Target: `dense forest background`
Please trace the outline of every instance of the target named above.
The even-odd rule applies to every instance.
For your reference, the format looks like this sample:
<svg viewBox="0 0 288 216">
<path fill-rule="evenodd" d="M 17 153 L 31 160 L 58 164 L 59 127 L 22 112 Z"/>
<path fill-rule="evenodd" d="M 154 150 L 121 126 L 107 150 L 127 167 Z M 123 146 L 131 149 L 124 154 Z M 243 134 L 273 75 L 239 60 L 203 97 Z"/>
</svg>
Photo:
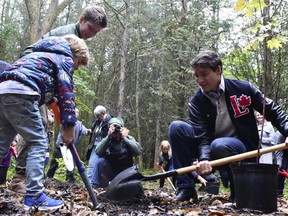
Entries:
<svg viewBox="0 0 288 216">
<path fill-rule="evenodd" d="M 259 87 L 263 92 L 287 110 L 288 75 L 288 51 L 287 47 L 288 29 L 287 21 L 288 13 L 288 1 L 282 0 L 128 0 L 59 0 L 0 0 L 0 59 L 11 63 L 19 57 L 21 51 L 27 46 L 37 41 L 43 34 L 56 27 L 76 22 L 86 6 L 92 4 L 96 4 L 104 7 L 108 16 L 108 27 L 93 38 L 87 41 L 92 58 L 89 65 L 75 72 L 76 103 L 81 112 L 80 118 L 88 128 L 93 121 L 93 109 L 99 104 L 104 105 L 113 116 L 121 116 L 125 121 L 125 126 L 130 129 L 130 133 L 144 146 L 144 152 L 137 162 L 144 168 L 150 168 L 154 166 L 161 140 L 168 139 L 167 134 L 169 123 L 177 119 L 187 120 L 187 104 L 189 97 L 198 89 L 188 62 L 202 50 L 214 50 L 220 54 L 224 62 L 224 76 L 247 80 Z M 78 148 L 80 155 L 84 157 L 88 141 L 87 137 L 82 140 Z"/>
</svg>

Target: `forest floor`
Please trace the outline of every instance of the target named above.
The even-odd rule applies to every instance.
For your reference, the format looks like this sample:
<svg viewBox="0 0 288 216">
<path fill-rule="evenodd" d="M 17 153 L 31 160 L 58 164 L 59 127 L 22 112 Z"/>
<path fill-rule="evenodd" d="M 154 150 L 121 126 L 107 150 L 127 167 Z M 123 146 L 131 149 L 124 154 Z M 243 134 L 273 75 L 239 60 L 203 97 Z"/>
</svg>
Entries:
<svg viewBox="0 0 288 216">
<path fill-rule="evenodd" d="M 105 190 L 94 189 L 99 203 L 98 208 L 94 210 L 92 202 L 89 200 L 88 193 L 83 184 L 70 184 L 53 179 L 44 180 L 45 192 L 51 197 L 65 200 L 65 205 L 60 209 L 52 211 L 39 211 L 36 209 L 31 209 L 26 213 L 23 208 L 24 195 L 20 195 L 10 191 L 6 188 L 0 188 L 0 215 L 7 215 L 11 216 L 26 215 L 42 216 L 51 215 L 83 216 L 102 215 L 121 215 L 123 216 L 134 215 L 214 215 L 232 216 L 245 215 L 288 215 L 288 198 L 278 198 L 277 203 L 278 207 L 276 212 L 265 214 L 261 211 L 248 209 L 237 209 L 235 203 L 229 203 L 228 201 L 229 192 L 221 192 L 217 195 L 213 195 L 203 192 L 198 192 L 198 202 L 196 203 L 189 202 L 175 203 L 170 202 L 168 199 L 176 194 L 166 180 L 163 188 L 159 188 L 159 182 L 157 181 L 143 182 L 144 196 L 126 201 L 112 201 L 105 198 Z"/>
</svg>

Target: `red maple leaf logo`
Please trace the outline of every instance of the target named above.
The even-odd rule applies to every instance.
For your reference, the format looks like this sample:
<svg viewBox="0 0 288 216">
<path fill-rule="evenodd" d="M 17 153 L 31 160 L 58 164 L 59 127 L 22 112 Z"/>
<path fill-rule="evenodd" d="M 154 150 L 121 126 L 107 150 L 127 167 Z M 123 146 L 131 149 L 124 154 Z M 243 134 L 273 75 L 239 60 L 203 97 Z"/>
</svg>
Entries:
<svg viewBox="0 0 288 216">
<path fill-rule="evenodd" d="M 248 98 L 247 96 L 242 94 L 238 100 L 238 102 L 239 106 L 243 107 L 247 106 L 251 104 L 251 100 L 250 95 Z"/>
</svg>

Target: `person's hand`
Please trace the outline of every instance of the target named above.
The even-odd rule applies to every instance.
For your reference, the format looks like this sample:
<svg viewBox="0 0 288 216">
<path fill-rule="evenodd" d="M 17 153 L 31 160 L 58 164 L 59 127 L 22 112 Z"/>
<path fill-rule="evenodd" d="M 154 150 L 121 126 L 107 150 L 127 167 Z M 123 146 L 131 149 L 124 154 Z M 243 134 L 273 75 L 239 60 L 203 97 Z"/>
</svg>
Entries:
<svg viewBox="0 0 288 216">
<path fill-rule="evenodd" d="M 92 132 L 92 129 L 88 129 L 87 131 L 89 136 Z"/>
<path fill-rule="evenodd" d="M 72 143 L 74 139 L 74 128 L 73 126 L 71 127 L 61 127 L 61 132 L 62 140 L 65 145 L 68 145 Z"/>
<path fill-rule="evenodd" d="M 161 166 L 158 162 L 156 165 L 159 169 L 163 170 L 164 169 L 163 166 Z"/>
<path fill-rule="evenodd" d="M 127 136 L 128 136 L 129 130 L 125 128 L 121 128 L 120 130 L 121 136 L 122 139 Z"/>
<path fill-rule="evenodd" d="M 212 172 L 212 168 L 209 162 L 210 161 L 201 161 L 197 163 L 196 166 L 196 172 L 201 175 L 210 174 Z"/>
<path fill-rule="evenodd" d="M 108 135 L 112 135 L 114 133 L 115 129 L 114 125 L 112 124 L 111 124 L 108 130 Z"/>
<path fill-rule="evenodd" d="M 122 139 L 126 137 L 128 135 L 129 131 L 128 129 L 121 127 L 119 131 L 119 132 L 114 130 L 116 129 L 115 125 L 111 124 L 113 125 L 110 125 L 108 132 L 108 135 L 112 136 L 112 133 L 114 137 L 122 138 Z"/>
<path fill-rule="evenodd" d="M 207 180 L 202 177 L 203 176 L 198 175 L 198 179 L 200 183 L 204 186 L 206 186 Z"/>
</svg>

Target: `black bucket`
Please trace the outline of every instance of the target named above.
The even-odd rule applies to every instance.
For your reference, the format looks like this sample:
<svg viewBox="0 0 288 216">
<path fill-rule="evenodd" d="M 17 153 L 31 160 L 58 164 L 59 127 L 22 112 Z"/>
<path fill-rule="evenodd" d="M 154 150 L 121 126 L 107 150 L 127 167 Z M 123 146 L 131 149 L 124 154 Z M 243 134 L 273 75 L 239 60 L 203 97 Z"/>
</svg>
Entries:
<svg viewBox="0 0 288 216">
<path fill-rule="evenodd" d="M 237 208 L 248 208 L 262 211 L 266 213 L 269 213 L 277 211 L 277 195 L 278 173 L 278 165 L 272 164 L 241 163 L 236 163 L 230 165 L 232 171 L 234 182 L 235 195 L 236 203 Z"/>
</svg>

